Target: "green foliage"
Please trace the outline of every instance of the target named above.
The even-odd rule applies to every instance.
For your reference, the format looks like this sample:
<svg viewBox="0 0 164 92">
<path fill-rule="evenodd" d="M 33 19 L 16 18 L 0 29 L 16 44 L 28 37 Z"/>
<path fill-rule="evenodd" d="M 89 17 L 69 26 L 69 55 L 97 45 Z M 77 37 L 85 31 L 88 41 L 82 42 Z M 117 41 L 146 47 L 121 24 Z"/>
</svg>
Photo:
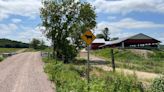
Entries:
<svg viewBox="0 0 164 92">
<path fill-rule="evenodd" d="M 96 38 L 104 38 L 104 35 L 102 34 L 98 34 L 97 33 Z"/>
<path fill-rule="evenodd" d="M 79 47 L 80 49 L 81 40 L 80 35 L 85 32 L 87 28 L 93 29 L 96 25 L 96 13 L 94 12 L 94 8 L 89 4 L 87 3 L 75 2 L 75 0 L 63 0 L 60 2 L 56 2 L 56 0 L 44 0 L 43 2 L 43 6 L 45 6 L 41 8 L 41 12 L 42 26 L 44 26 L 46 28 L 45 32 L 44 32 L 47 37 L 47 38 L 51 39 L 53 48 L 53 54 L 55 57 L 56 55 L 58 59 L 62 57 L 64 57 L 65 60 L 64 61 L 68 62 L 70 58 L 71 59 L 74 59 L 77 54 L 78 50 Z"/>
<path fill-rule="evenodd" d="M 154 80 L 152 85 L 151 92 L 164 92 L 164 76 L 159 78 L 158 78 Z"/>
<path fill-rule="evenodd" d="M 20 42 L 7 39 L 0 39 L 0 48 L 28 48 L 30 46 L 28 44 Z"/>
<path fill-rule="evenodd" d="M 33 38 L 30 44 L 30 47 L 36 50 L 44 50 L 46 47 L 45 42 L 43 40 L 41 41 L 37 39 L 34 38 L 34 40 Z"/>
<path fill-rule="evenodd" d="M 93 75 L 92 77 L 92 81 L 90 85 L 91 85 L 91 89 L 92 91 L 90 92 L 142 92 L 143 89 L 144 91 L 143 85 L 142 87 L 142 83 L 141 83 L 138 81 L 137 81 L 136 77 L 132 76 L 128 75 L 130 76 L 126 76 L 123 74 L 110 72 L 106 74 L 105 75 L 98 78 L 95 77 L 95 79 Z"/>
<path fill-rule="evenodd" d="M 4 60 L 2 59 L 4 58 L 0 57 L 0 62 Z"/>
<path fill-rule="evenodd" d="M 70 64 L 64 64 L 59 61 L 43 58 L 44 62 L 46 62 L 45 71 L 49 76 L 49 79 L 54 82 L 57 88 L 57 92 L 88 92 L 87 90 L 88 87 L 87 84 L 85 73 L 85 67 L 83 66 L 78 66 Z M 143 89 L 142 83 L 139 82 L 135 76 L 125 75 L 121 73 L 105 72 L 105 71 L 95 68 L 98 71 L 96 72 L 101 72 L 101 76 L 98 76 L 94 75 L 91 73 L 90 86 L 90 90 L 89 92 L 144 92 L 144 87 Z M 93 69 L 92 67 L 91 72 L 95 69 L 94 68 Z"/>
<path fill-rule="evenodd" d="M 110 36 L 109 29 L 107 28 L 108 27 L 104 28 L 104 31 L 103 29 L 101 34 L 97 34 L 96 37 L 99 38 L 104 38 L 106 40 L 104 41 L 109 41 L 110 39 L 109 34 Z"/>
<path fill-rule="evenodd" d="M 84 80 L 82 80 L 78 72 L 80 71 L 75 71 L 76 69 L 75 70 L 73 66 L 65 65 L 61 63 L 57 62 L 59 63 L 48 63 L 45 68 L 45 72 L 48 73 L 50 80 L 55 82 L 55 83 L 57 87 L 57 92 L 71 92 L 69 91 L 78 92 L 85 92 L 82 90 L 86 90 L 83 88 L 85 88 L 85 84 L 86 85 Z"/>
<path fill-rule="evenodd" d="M 30 47 L 34 49 L 39 49 L 39 45 L 41 42 L 37 39 L 32 39 L 31 44 L 30 42 Z"/>
</svg>

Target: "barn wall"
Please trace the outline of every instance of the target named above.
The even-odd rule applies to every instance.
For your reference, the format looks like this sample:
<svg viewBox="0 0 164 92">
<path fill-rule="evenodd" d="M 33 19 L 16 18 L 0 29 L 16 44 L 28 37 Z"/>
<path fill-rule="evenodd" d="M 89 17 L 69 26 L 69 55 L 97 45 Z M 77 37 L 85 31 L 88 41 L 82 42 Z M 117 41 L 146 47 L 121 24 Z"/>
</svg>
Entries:
<svg viewBox="0 0 164 92">
<path fill-rule="evenodd" d="M 99 49 L 99 46 L 106 44 L 104 43 L 92 43 L 91 45 L 91 49 L 94 50 Z"/>
</svg>

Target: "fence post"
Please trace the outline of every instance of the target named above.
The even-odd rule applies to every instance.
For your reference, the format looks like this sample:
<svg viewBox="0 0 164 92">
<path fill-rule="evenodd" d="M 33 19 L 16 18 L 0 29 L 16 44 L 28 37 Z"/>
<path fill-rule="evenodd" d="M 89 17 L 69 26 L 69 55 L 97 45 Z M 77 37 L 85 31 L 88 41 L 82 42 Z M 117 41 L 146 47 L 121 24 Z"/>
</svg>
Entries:
<svg viewBox="0 0 164 92">
<path fill-rule="evenodd" d="M 115 62 L 114 55 L 114 51 L 112 47 L 111 52 L 111 56 L 112 64 L 113 72 L 115 72 Z"/>
</svg>

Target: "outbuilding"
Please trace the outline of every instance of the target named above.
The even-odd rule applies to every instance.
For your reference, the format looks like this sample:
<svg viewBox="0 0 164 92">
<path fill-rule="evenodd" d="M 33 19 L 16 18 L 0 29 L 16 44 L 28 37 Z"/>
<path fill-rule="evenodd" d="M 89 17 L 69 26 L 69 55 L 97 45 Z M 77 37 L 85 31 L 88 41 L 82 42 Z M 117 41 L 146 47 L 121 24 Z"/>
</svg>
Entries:
<svg viewBox="0 0 164 92">
<path fill-rule="evenodd" d="M 142 33 L 139 34 L 123 38 L 119 38 L 118 40 L 110 41 L 107 42 L 103 45 L 99 46 L 99 48 L 113 47 L 124 48 L 139 48 L 146 49 L 159 48 L 160 41 L 152 37 L 146 35 Z"/>
<path fill-rule="evenodd" d="M 105 40 L 103 39 L 96 39 L 92 42 L 91 47 L 91 49 L 94 50 L 99 49 L 99 46 L 104 45 L 105 45 Z"/>
</svg>

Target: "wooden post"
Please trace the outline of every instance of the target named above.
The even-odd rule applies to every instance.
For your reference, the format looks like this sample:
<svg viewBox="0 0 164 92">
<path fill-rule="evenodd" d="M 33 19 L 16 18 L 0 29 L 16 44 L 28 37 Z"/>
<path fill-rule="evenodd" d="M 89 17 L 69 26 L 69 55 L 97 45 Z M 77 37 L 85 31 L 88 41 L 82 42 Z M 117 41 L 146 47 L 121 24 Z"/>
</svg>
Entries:
<svg viewBox="0 0 164 92">
<path fill-rule="evenodd" d="M 88 54 L 87 52 L 88 56 L 87 54 L 88 58 L 87 65 L 87 76 L 88 88 L 88 92 L 89 92 L 90 88 L 89 84 L 90 82 L 90 65 L 89 61 L 90 63 L 89 57 L 90 59 L 89 55 L 90 51 L 89 44 L 87 48 L 88 50 Z"/>
<path fill-rule="evenodd" d="M 113 72 L 115 72 L 115 62 L 114 55 L 114 51 L 115 50 L 111 49 L 111 56 L 112 64 Z"/>
</svg>

